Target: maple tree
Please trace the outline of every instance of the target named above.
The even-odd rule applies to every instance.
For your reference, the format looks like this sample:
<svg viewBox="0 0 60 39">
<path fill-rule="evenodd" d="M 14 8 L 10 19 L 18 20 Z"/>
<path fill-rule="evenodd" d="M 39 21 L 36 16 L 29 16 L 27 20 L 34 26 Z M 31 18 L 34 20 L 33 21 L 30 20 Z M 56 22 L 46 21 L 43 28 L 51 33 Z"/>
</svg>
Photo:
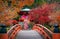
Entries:
<svg viewBox="0 0 60 39">
<path fill-rule="evenodd" d="M 50 5 L 43 5 L 42 8 L 39 8 L 33 9 L 29 12 L 30 14 L 29 15 L 29 19 L 32 20 L 33 20 L 33 22 L 37 23 L 44 24 L 50 21 L 49 17 L 49 13 L 51 9 L 49 8 L 51 7 L 47 7 Z"/>
</svg>

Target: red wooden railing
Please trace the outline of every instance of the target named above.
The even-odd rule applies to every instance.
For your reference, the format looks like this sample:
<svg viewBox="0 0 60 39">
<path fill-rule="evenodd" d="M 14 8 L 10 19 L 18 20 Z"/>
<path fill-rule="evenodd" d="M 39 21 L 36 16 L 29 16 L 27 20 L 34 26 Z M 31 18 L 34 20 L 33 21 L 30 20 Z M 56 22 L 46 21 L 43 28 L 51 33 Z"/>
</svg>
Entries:
<svg viewBox="0 0 60 39">
<path fill-rule="evenodd" d="M 17 24 L 13 26 L 12 26 L 10 30 L 6 33 L 0 34 L 0 39 L 14 39 L 16 35 L 18 32 L 19 31 L 22 29 L 21 25 Z"/>
<path fill-rule="evenodd" d="M 17 33 L 22 29 L 21 25 L 17 24 L 11 28 L 8 32 L 8 39 L 14 39 Z"/>
<path fill-rule="evenodd" d="M 35 30 L 39 33 L 45 38 L 43 39 L 60 39 L 60 33 L 54 33 L 50 31 L 50 30 L 43 26 L 39 24 L 35 24 L 37 25 L 34 25 L 33 30 Z"/>
</svg>

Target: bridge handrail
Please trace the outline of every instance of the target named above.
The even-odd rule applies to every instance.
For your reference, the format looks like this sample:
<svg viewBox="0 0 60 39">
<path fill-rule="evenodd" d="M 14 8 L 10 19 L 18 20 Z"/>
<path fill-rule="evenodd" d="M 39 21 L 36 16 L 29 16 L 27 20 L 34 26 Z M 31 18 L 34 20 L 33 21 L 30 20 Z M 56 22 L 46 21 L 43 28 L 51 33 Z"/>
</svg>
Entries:
<svg viewBox="0 0 60 39">
<path fill-rule="evenodd" d="M 53 32 L 47 28 L 40 24 L 35 24 L 45 29 L 52 34 L 53 34 Z"/>
<path fill-rule="evenodd" d="M 42 25 L 38 24 L 36 24 L 43 28 L 43 29 L 49 36 L 50 34 L 51 39 L 60 39 L 60 33 L 55 33 L 51 31 L 47 28 Z M 44 29 L 45 29 L 46 30 L 44 30 Z M 49 32 L 46 32 L 47 31 Z"/>
<path fill-rule="evenodd" d="M 15 24 L 17 25 L 12 26 L 10 30 L 7 32 L 8 36 L 9 39 L 13 39 L 18 31 L 21 30 L 21 25 L 19 24 Z"/>
<path fill-rule="evenodd" d="M 8 30 L 7 34 L 15 27 L 17 26 L 15 25 L 11 27 L 10 30 Z"/>
<path fill-rule="evenodd" d="M 50 37 L 52 39 L 53 32 L 51 31 L 47 28 L 40 24 L 35 24 L 37 25 L 43 29 Z"/>
<path fill-rule="evenodd" d="M 45 36 L 45 39 L 52 39 L 52 36 L 53 32 L 52 32 L 48 29 L 42 25 L 38 24 L 35 24 L 33 28 L 33 30 L 39 31 L 37 32 L 43 35 L 44 38 Z"/>
</svg>

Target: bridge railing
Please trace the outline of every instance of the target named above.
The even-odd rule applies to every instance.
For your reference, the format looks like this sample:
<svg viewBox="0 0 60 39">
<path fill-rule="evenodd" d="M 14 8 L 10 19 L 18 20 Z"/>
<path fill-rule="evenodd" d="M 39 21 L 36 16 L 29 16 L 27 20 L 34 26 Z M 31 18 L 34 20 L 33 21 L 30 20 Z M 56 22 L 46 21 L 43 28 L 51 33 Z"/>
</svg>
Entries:
<svg viewBox="0 0 60 39">
<path fill-rule="evenodd" d="M 7 32 L 8 36 L 8 39 L 14 39 L 16 35 L 18 32 L 19 31 L 22 29 L 21 25 L 17 24 L 15 25 Z"/>
<path fill-rule="evenodd" d="M 10 28 L 10 31 L 9 29 L 7 33 L 0 33 L 0 39 L 14 39 L 16 35 L 18 32 L 19 31 L 22 29 L 21 25 L 17 24 L 13 26 Z"/>
<path fill-rule="evenodd" d="M 54 33 L 50 31 L 50 30 L 43 26 L 39 24 L 36 24 L 43 29 L 46 33 L 47 34 L 48 34 L 51 39 L 52 39 L 52 34 Z"/>
<path fill-rule="evenodd" d="M 43 26 L 39 24 L 35 24 L 37 25 L 34 25 L 33 30 L 35 30 L 41 34 L 43 35 L 44 39 L 60 39 L 60 36 L 59 38 L 60 34 L 58 33 L 54 33 L 50 31 L 50 30 Z"/>
</svg>

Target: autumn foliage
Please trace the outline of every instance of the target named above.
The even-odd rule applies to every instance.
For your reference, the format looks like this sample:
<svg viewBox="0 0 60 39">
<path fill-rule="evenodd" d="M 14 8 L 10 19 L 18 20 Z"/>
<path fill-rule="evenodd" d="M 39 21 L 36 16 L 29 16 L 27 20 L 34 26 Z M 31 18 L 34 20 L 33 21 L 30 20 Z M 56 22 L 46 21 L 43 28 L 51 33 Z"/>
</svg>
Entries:
<svg viewBox="0 0 60 39">
<path fill-rule="evenodd" d="M 44 24 L 49 22 L 50 21 L 49 17 L 49 13 L 51 9 L 49 8 L 51 7 L 47 7 L 50 5 L 43 5 L 41 9 L 41 7 L 34 9 L 32 9 L 29 13 L 29 19 L 36 23 Z M 44 6 L 44 7 L 43 8 L 43 6 Z"/>
</svg>

